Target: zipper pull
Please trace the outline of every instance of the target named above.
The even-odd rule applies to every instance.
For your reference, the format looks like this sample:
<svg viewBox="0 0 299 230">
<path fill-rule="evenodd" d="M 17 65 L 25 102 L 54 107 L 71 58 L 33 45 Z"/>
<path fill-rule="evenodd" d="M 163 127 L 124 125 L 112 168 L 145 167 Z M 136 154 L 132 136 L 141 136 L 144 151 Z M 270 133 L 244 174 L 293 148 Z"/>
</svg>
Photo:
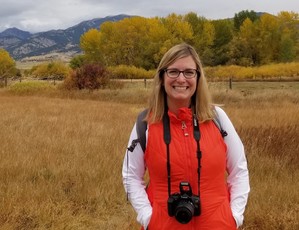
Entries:
<svg viewBox="0 0 299 230">
<path fill-rule="evenodd" d="M 184 136 L 189 136 L 189 135 L 186 129 L 187 129 L 186 123 L 183 121 L 182 122 L 182 129 L 184 132 Z"/>
</svg>

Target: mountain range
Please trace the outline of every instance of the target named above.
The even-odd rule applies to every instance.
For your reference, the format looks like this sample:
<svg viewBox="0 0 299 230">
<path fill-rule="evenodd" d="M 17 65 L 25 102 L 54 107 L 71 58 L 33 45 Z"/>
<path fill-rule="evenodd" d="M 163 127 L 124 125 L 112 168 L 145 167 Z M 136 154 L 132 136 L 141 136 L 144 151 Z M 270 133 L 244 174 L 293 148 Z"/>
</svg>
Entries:
<svg viewBox="0 0 299 230">
<path fill-rule="evenodd" d="M 132 16 L 120 14 L 122 15 L 109 16 L 102 18 L 97 18 L 90 20 L 84 21 L 76 25 L 66 29 L 52 30 L 44 32 L 34 33 L 33 34 L 27 31 L 24 31 L 17 28 L 9 28 L 4 31 L 0 33 L 0 48 L 3 48 L 10 53 L 11 57 L 12 57 L 16 60 L 24 60 L 27 58 L 52 54 L 60 54 L 64 55 L 73 56 L 81 52 L 79 45 L 80 41 L 80 37 L 86 32 L 92 28 L 99 29 L 101 24 L 107 21 L 118 21 Z"/>
</svg>

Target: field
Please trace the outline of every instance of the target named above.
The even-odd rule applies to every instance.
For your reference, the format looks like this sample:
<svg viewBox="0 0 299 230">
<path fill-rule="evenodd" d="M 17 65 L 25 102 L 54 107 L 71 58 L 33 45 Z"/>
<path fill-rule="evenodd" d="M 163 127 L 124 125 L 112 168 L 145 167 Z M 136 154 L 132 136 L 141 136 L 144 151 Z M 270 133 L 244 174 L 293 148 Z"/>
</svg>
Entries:
<svg viewBox="0 0 299 230">
<path fill-rule="evenodd" d="M 16 230 L 35 229 L 101 229 L 105 230 L 116 229 L 130 230 L 141 229 L 135 220 L 136 216 L 131 206 L 127 201 L 122 184 L 121 169 L 129 135 L 137 114 L 146 104 L 146 100 L 149 90 L 141 83 L 127 82 L 122 90 L 104 90 L 96 92 L 65 92 L 54 88 L 46 92 L 23 92 L 0 89 L 0 138 L 1 142 L 0 153 L 0 229 Z M 251 192 L 245 215 L 243 230 L 294 230 L 299 229 L 299 140 L 299 82 L 239 82 L 233 84 L 233 90 L 229 90 L 227 84 L 216 83 L 210 84 L 215 103 L 221 104 L 233 122 L 244 143 L 248 160 L 250 173 Z"/>
</svg>

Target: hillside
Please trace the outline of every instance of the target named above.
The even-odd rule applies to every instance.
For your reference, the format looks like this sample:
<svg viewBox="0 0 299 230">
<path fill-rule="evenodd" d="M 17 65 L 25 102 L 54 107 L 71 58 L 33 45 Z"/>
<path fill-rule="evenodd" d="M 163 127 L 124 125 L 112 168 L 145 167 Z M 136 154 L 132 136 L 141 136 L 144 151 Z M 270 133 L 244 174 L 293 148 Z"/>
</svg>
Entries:
<svg viewBox="0 0 299 230">
<path fill-rule="evenodd" d="M 99 29 L 101 24 L 107 21 L 118 21 L 131 16 L 127 15 L 118 15 L 114 16 L 109 16 L 102 18 L 97 18 L 90 20 L 84 21 L 78 24 L 64 30 L 52 30 L 44 32 L 36 33 L 32 34 L 26 31 L 23 31 L 16 28 L 10 28 L 0 33 L 0 48 L 3 48 L 8 51 L 13 58 L 16 60 L 26 59 L 24 60 L 36 59 L 40 56 L 51 55 L 51 54 L 65 56 L 72 56 L 76 54 L 81 52 L 79 46 L 80 36 L 90 29 L 94 28 Z"/>
</svg>

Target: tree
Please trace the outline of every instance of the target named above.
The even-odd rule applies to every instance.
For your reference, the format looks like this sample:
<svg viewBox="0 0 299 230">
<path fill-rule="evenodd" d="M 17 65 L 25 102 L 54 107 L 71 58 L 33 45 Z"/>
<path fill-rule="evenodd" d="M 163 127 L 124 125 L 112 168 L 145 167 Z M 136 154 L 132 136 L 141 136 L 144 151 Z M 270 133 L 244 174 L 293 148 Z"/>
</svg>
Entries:
<svg viewBox="0 0 299 230">
<path fill-rule="evenodd" d="M 5 86 L 7 86 L 7 78 L 10 77 L 14 76 L 17 72 L 15 61 L 11 58 L 10 54 L 5 50 L 4 49 L 0 49 L 0 78 L 4 78 L 5 80 Z"/>
<path fill-rule="evenodd" d="M 101 33 L 100 45 L 103 55 L 105 64 L 108 65 L 133 65 L 139 67 L 143 65 L 143 56 L 148 45 L 150 45 L 149 33 L 151 25 L 147 19 L 142 17 L 134 17 L 130 18 L 126 18 L 120 21 L 116 22 L 106 22 L 101 25 L 100 33 Z"/>
<path fill-rule="evenodd" d="M 260 51 L 261 63 L 261 64 L 265 64 L 270 62 L 277 61 L 279 58 L 279 47 L 281 35 L 279 28 L 280 26 L 278 20 L 275 16 L 268 14 L 263 14 L 260 18 L 260 19 L 257 25 L 258 27 L 258 36 L 259 40 L 257 42 L 257 46 Z"/>
<path fill-rule="evenodd" d="M 155 69 L 158 65 L 161 59 L 165 52 L 170 46 L 171 41 L 169 39 L 169 33 L 168 31 L 162 23 L 162 21 L 160 18 L 156 17 L 157 18 L 148 19 L 149 26 L 148 29 L 148 41 L 143 41 L 147 43 L 141 44 L 144 49 L 143 64 L 139 67 L 142 67 L 148 70 L 151 69 Z"/>
<path fill-rule="evenodd" d="M 284 62 L 291 61 L 295 60 L 296 57 L 299 53 L 299 29 L 298 31 L 299 25 L 299 14 L 294 12 L 281 11 L 277 16 L 280 28 L 281 40 L 280 39 L 279 50 L 279 60 Z"/>
<path fill-rule="evenodd" d="M 91 29 L 90 30 L 83 34 L 80 39 L 80 48 L 84 51 L 85 57 L 89 62 L 101 62 L 103 59 L 101 51 L 100 41 L 101 39 L 101 35 L 98 29 Z"/>
<path fill-rule="evenodd" d="M 283 11 L 281 11 L 278 15 L 277 17 L 279 25 L 280 25 L 280 29 L 282 32 L 282 33 L 286 32 L 290 34 L 290 38 L 295 42 L 297 41 L 299 34 L 299 29 L 298 31 L 299 25 L 299 13 Z"/>
<path fill-rule="evenodd" d="M 213 53 L 213 65 L 222 65 L 226 64 L 229 60 L 229 44 L 233 38 L 233 24 L 231 20 L 226 19 L 224 20 L 216 20 L 211 23 L 214 25 L 215 31 L 215 37 L 214 42 L 212 47 Z"/>
<path fill-rule="evenodd" d="M 256 35 L 256 31 L 255 26 L 249 18 L 246 18 L 240 28 L 240 30 L 234 37 L 230 43 L 230 60 L 229 64 L 235 64 L 239 65 L 248 66 L 257 64 L 258 60 L 259 50 L 257 49 L 256 42 L 257 40 Z"/>
<path fill-rule="evenodd" d="M 106 22 L 102 24 L 100 30 L 92 29 L 85 33 L 80 40 L 80 47 L 84 51 L 84 55 L 73 59 L 70 64 L 71 68 L 76 68 L 85 63 L 99 62 L 109 66 L 124 65 L 147 69 L 145 70 L 153 69 L 157 66 L 165 52 L 174 45 L 183 42 L 189 43 L 194 46 L 205 65 L 222 65 L 230 63 L 244 65 L 256 65 L 279 61 L 290 61 L 298 58 L 299 50 L 298 38 L 299 36 L 299 17 L 297 13 L 281 11 L 277 17 L 269 14 L 257 14 L 256 12 L 247 10 L 236 13 L 234 19 L 210 20 L 199 16 L 193 12 L 183 15 L 171 14 L 166 17 L 157 17 L 153 18 L 135 17 L 128 18 L 115 22 Z"/>
<path fill-rule="evenodd" d="M 266 64 L 272 62 L 277 62 L 281 61 L 286 62 L 295 60 L 298 48 L 298 39 L 299 31 L 298 33 L 299 20 L 298 13 L 281 12 L 276 16 L 269 14 L 263 14 L 255 21 L 253 21 L 248 18 L 244 20 L 230 44 L 231 63 L 243 65 L 255 65 Z"/>
<path fill-rule="evenodd" d="M 155 60 L 156 65 L 158 64 L 165 52 L 171 48 L 173 46 L 179 43 L 185 42 L 188 43 L 192 43 L 193 37 L 193 33 L 191 25 L 185 20 L 183 16 L 179 15 L 173 13 L 164 18 L 159 18 L 160 30 L 164 32 L 163 33 L 164 36 L 160 38 L 160 41 L 156 41 L 156 45 L 157 43 L 160 47 L 159 48 L 159 52 L 153 55 L 156 57 Z"/>
<path fill-rule="evenodd" d="M 104 63 L 111 66 L 118 65 L 133 65 L 137 67 L 141 67 L 146 69 L 155 68 L 165 51 L 175 44 L 185 41 L 187 42 L 192 39 L 192 31 L 190 25 L 180 16 L 173 14 L 165 18 L 151 18 L 149 19 L 141 17 L 137 17 L 127 18 L 117 22 L 106 22 L 101 25 L 100 33 L 101 33 L 100 45 L 103 56 Z"/>
<path fill-rule="evenodd" d="M 203 63 L 209 65 L 213 65 L 212 60 L 214 55 L 213 52 L 212 47 L 214 43 L 215 37 L 215 30 L 214 26 L 211 21 L 210 21 L 203 17 L 198 17 L 195 13 L 191 13 L 186 14 L 184 18 L 186 22 L 188 22 L 191 27 L 193 34 L 192 38 L 190 43 L 191 43 L 199 54 L 202 59 Z"/>
<path fill-rule="evenodd" d="M 182 17 L 184 16 L 178 15 L 173 13 L 169 15 L 161 21 L 167 30 L 169 35 L 169 39 L 170 39 L 173 45 L 178 43 L 185 42 L 189 43 L 191 42 L 193 37 L 193 33 L 191 25 Z"/>
<path fill-rule="evenodd" d="M 280 53 L 279 60 L 279 61 L 284 62 L 290 62 L 294 60 L 296 56 L 296 47 L 294 42 L 292 38 L 291 40 L 291 35 L 288 33 L 284 33 L 282 36 L 279 47 L 280 50 L 279 55 Z"/>
<path fill-rule="evenodd" d="M 248 18 L 253 22 L 254 22 L 259 18 L 256 12 L 251 10 L 251 11 L 246 10 L 235 14 L 234 17 L 234 26 L 237 31 L 239 31 L 241 26 L 246 19 Z"/>
</svg>

